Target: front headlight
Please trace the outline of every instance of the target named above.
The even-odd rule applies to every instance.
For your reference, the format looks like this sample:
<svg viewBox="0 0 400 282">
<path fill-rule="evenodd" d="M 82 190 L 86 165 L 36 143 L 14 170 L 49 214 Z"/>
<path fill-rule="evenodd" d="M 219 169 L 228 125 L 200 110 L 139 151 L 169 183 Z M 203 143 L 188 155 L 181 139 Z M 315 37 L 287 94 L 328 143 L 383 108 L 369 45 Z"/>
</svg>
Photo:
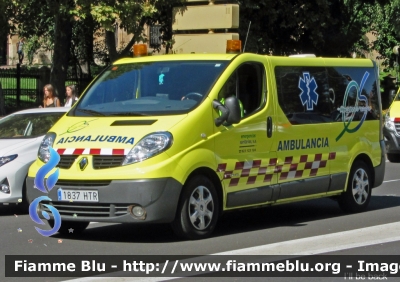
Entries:
<svg viewBox="0 0 400 282">
<path fill-rule="evenodd" d="M 132 149 L 126 156 L 122 164 L 122 165 L 126 165 L 142 161 L 154 156 L 166 150 L 171 146 L 173 142 L 173 138 L 171 133 L 167 132 L 156 132 L 158 133 L 153 133 L 146 136 L 135 145 Z"/>
<path fill-rule="evenodd" d="M 0 157 L 0 167 L 9 162 L 17 158 L 19 156 L 16 154 L 8 156 Z"/>
<path fill-rule="evenodd" d="M 52 147 L 55 139 L 56 135 L 55 133 L 47 133 L 43 139 L 40 145 L 38 152 L 38 157 L 41 161 L 46 163 L 48 162 L 50 158 L 50 154 L 49 147 Z"/>
</svg>

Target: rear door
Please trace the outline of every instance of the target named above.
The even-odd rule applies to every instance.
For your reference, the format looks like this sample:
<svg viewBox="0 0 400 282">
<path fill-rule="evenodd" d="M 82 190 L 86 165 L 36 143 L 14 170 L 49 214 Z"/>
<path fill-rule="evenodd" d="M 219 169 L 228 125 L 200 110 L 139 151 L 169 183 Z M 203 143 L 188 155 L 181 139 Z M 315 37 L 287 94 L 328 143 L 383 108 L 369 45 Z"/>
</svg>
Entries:
<svg viewBox="0 0 400 282">
<path fill-rule="evenodd" d="M 277 110 L 278 116 L 278 129 L 276 133 L 274 146 L 277 150 L 278 164 L 276 169 L 281 190 L 279 199 L 283 201 L 296 197 L 327 192 L 330 184 L 330 162 L 335 159 L 335 153 L 331 153 L 330 146 L 332 141 L 330 130 L 332 119 L 330 114 L 333 110 L 332 95 L 329 88 L 326 67 L 308 67 L 292 65 L 293 66 L 275 66 L 276 86 L 279 105 Z"/>
</svg>

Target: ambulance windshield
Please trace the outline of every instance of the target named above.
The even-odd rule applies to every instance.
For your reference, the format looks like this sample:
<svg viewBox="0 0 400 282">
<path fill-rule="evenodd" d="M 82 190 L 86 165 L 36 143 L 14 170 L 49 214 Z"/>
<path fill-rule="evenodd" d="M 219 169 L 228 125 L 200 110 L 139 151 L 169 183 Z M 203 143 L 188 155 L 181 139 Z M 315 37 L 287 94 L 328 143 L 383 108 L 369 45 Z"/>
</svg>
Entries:
<svg viewBox="0 0 400 282">
<path fill-rule="evenodd" d="M 202 102 L 228 63 L 227 61 L 165 61 L 161 62 L 155 62 L 117 65 L 110 66 L 94 83 L 86 92 L 70 115 L 83 116 L 140 116 L 181 114 L 189 112 Z"/>
</svg>

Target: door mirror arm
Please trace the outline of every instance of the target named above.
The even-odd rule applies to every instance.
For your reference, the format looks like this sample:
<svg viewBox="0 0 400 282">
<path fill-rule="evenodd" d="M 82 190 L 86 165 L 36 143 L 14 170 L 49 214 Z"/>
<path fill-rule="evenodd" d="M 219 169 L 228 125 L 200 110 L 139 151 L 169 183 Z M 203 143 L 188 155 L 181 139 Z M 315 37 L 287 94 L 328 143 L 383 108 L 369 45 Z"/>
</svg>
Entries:
<svg viewBox="0 0 400 282">
<path fill-rule="evenodd" d="M 227 119 L 229 115 L 229 109 L 226 108 L 223 104 L 216 100 L 213 100 L 212 104 L 213 108 L 218 110 L 221 113 L 219 117 L 215 119 L 215 124 L 217 127 L 223 124 Z"/>
</svg>

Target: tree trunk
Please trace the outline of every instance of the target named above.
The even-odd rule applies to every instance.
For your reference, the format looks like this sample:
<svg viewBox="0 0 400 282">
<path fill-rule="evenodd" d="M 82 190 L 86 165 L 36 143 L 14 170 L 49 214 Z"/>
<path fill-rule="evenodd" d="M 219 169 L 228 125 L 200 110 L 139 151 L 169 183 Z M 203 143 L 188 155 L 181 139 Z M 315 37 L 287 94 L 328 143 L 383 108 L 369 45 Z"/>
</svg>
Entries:
<svg viewBox="0 0 400 282">
<path fill-rule="evenodd" d="M 72 27 L 71 18 L 69 14 L 60 10 L 59 12 L 55 14 L 54 41 L 54 47 L 53 62 L 50 75 L 50 82 L 53 86 L 57 93 L 61 103 L 63 103 L 65 99 L 65 83 L 67 76 L 68 65 L 70 50 L 72 34 Z"/>
<path fill-rule="evenodd" d="M 84 20 L 86 29 L 85 30 L 85 48 L 86 46 L 85 55 L 88 69 L 88 73 L 89 77 L 92 77 L 91 68 L 91 67 L 94 63 L 94 57 L 93 52 L 94 46 L 93 42 L 94 40 L 93 35 L 95 31 L 95 24 L 92 16 L 89 12 Z M 82 88 L 81 91 L 83 90 Z"/>
<path fill-rule="evenodd" d="M 115 36 L 115 32 L 110 31 L 106 31 L 106 44 L 109 54 L 110 63 L 111 63 L 118 59 L 118 54 L 116 48 Z"/>
<path fill-rule="evenodd" d="M 109 56 L 111 64 L 114 61 L 123 57 L 132 56 L 133 54 L 132 48 L 135 43 L 139 40 L 139 35 L 142 33 L 143 27 L 146 22 L 146 18 L 142 18 L 137 24 L 132 33 L 133 33 L 133 37 L 132 38 L 125 47 L 120 53 L 117 52 L 115 38 L 115 33 L 111 31 L 106 31 L 106 45 L 109 52 Z"/>
</svg>

